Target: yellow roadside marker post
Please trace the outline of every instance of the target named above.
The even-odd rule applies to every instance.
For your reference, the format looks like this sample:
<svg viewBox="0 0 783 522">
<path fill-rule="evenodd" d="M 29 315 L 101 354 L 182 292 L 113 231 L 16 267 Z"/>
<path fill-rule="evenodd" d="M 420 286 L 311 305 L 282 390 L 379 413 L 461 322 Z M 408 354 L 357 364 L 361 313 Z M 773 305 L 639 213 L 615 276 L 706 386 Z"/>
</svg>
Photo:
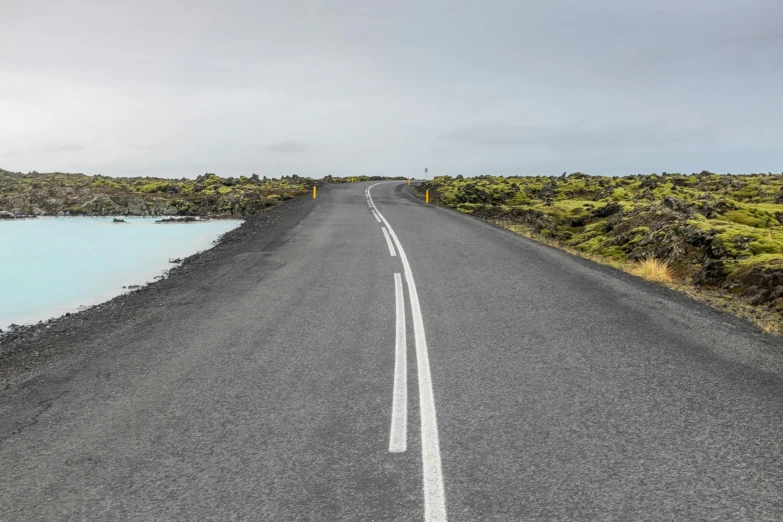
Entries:
<svg viewBox="0 0 783 522">
<path fill-rule="evenodd" d="M 406 184 L 410 185 L 411 181 L 409 176 L 408 181 L 408 183 Z"/>
<path fill-rule="evenodd" d="M 429 204 L 429 190 L 427 190 L 425 194 L 425 203 Z"/>
<path fill-rule="evenodd" d="M 354 182 L 354 177 L 351 177 L 351 182 Z"/>
<path fill-rule="evenodd" d="M 313 199 L 317 198 L 316 197 L 316 186 L 313 186 Z"/>
</svg>

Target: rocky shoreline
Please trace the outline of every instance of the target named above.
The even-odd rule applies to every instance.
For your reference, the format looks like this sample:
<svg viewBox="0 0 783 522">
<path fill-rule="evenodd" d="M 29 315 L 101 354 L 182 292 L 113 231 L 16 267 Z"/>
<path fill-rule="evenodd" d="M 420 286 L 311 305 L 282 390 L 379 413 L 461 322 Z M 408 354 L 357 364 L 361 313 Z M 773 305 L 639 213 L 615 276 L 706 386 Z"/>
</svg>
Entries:
<svg viewBox="0 0 783 522">
<path fill-rule="evenodd" d="M 0 332 L 0 391 L 60 354 L 75 353 L 89 340 L 108 332 L 135 324 L 143 318 L 164 314 L 166 305 L 201 285 L 210 284 L 217 267 L 233 257 L 281 239 L 290 228 L 306 217 L 315 205 L 314 200 L 307 198 L 296 198 L 249 217 L 239 227 L 224 234 L 213 248 L 187 257 L 171 269 L 166 277 L 118 296 L 110 300 L 76 313 L 71 313 L 32 325 L 19 326 Z"/>
<path fill-rule="evenodd" d="M 0 220 L 5 220 L 28 219 L 33 219 L 39 217 L 34 214 L 16 214 L 9 211 L 0 211 Z"/>
<path fill-rule="evenodd" d="M 160 220 L 156 220 L 155 223 L 164 224 L 189 223 L 193 223 L 207 221 L 210 219 L 208 218 L 203 218 L 188 216 L 183 217 L 175 217 L 165 218 Z"/>
<path fill-rule="evenodd" d="M 35 219 L 42 217 L 50 218 L 83 217 L 89 217 L 112 218 L 114 223 L 127 223 L 126 219 L 130 217 L 158 217 L 156 216 L 139 216 L 124 214 L 110 214 L 85 216 L 80 214 L 74 215 L 67 213 L 59 213 L 53 216 L 48 216 L 44 214 L 37 215 L 33 214 L 17 214 L 7 211 L 0 211 L 0 220 L 12 220 Z M 172 216 L 157 220 L 156 223 L 190 223 L 207 221 L 212 220 L 222 220 L 239 219 L 235 216 L 231 215 L 211 216 L 213 217 L 203 216 L 180 216 L 172 215 Z"/>
</svg>

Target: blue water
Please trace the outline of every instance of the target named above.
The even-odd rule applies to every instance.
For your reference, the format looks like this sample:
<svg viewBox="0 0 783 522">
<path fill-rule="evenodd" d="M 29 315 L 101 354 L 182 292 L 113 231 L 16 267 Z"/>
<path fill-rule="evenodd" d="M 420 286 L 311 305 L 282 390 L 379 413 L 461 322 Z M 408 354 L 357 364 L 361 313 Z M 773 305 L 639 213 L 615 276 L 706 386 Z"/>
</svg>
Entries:
<svg viewBox="0 0 783 522">
<path fill-rule="evenodd" d="M 128 224 L 113 224 L 111 218 L 76 217 L 70 218 L 45 218 L 0 221 L 0 330 L 11 324 L 28 324 L 54 317 L 105 301 L 126 291 L 123 286 L 138 285 L 150 282 L 173 266 L 168 259 L 181 258 L 211 247 L 219 236 L 239 225 L 240 220 L 216 220 L 190 224 L 154 224 L 155 218 L 125 218 Z"/>
</svg>

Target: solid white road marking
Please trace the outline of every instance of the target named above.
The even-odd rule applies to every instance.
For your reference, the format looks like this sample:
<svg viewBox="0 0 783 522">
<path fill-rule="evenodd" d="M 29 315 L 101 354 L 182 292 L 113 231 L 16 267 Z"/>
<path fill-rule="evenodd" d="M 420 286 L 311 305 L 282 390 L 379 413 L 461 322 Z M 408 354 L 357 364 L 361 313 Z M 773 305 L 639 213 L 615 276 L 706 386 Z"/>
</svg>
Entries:
<svg viewBox="0 0 783 522">
<path fill-rule="evenodd" d="M 372 213 L 376 220 L 380 223 L 381 221 L 377 214 L 374 210 L 371 210 Z"/>
<path fill-rule="evenodd" d="M 382 226 L 382 231 L 386 240 L 390 255 L 393 257 L 397 256 L 388 232 L 386 228 Z"/>
<path fill-rule="evenodd" d="M 421 440 L 422 450 L 425 521 L 430 522 L 447 521 L 445 499 L 434 396 L 431 375 L 425 331 L 414 278 L 405 252 L 396 234 L 383 214 L 379 212 L 372 199 L 370 189 L 381 183 L 376 183 L 366 190 L 371 205 L 382 219 L 396 247 L 403 265 L 410 299 L 417 358 L 419 395 L 421 416 Z"/>
<path fill-rule="evenodd" d="M 394 273 L 395 286 L 396 320 L 395 363 L 392 414 L 389 447 L 389 452 L 396 453 L 405 452 L 407 445 L 407 356 L 405 308 L 403 289 L 400 273 Z"/>
</svg>

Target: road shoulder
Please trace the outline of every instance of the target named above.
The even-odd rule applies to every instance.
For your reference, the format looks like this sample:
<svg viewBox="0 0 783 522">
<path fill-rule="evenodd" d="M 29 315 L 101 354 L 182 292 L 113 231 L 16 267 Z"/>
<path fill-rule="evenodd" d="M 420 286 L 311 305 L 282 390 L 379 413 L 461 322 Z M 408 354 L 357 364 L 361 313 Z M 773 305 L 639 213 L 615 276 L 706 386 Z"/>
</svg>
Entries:
<svg viewBox="0 0 783 522">
<path fill-rule="evenodd" d="M 165 278 L 80 312 L 52 319 L 0 336 L 0 398 L 9 394 L 12 389 L 22 385 L 30 385 L 39 375 L 44 376 L 65 363 L 65 359 L 87 357 L 89 351 L 100 348 L 102 339 L 118 331 L 139 327 L 147 322 L 156 321 L 167 315 L 167 308 L 192 293 L 211 284 L 217 274 L 230 260 L 249 252 L 274 249 L 276 245 L 285 240 L 286 234 L 312 211 L 316 204 L 313 199 L 303 197 L 288 201 L 247 219 L 240 227 L 225 234 L 215 247 L 188 257 Z"/>
</svg>

